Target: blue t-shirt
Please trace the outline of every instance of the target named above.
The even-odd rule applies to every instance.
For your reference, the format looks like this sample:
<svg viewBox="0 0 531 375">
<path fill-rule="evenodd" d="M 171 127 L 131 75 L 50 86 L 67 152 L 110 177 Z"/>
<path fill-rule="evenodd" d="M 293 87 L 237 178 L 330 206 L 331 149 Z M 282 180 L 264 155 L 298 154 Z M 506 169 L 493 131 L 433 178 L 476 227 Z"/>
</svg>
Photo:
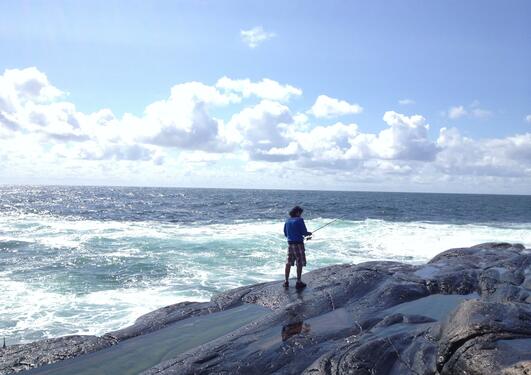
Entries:
<svg viewBox="0 0 531 375">
<path fill-rule="evenodd" d="M 299 217 L 291 217 L 286 220 L 284 227 L 284 233 L 287 238 L 288 242 L 293 243 L 291 242 L 302 243 L 305 236 L 310 234 L 307 229 L 304 222 L 303 218 Z"/>
</svg>

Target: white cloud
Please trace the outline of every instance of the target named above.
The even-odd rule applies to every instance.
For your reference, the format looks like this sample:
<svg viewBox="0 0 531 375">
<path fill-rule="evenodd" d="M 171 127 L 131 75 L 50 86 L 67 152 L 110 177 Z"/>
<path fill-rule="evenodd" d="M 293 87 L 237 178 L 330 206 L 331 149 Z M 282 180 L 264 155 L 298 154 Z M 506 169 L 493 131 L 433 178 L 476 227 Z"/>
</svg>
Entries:
<svg viewBox="0 0 531 375">
<path fill-rule="evenodd" d="M 11 115 L 5 112 L 0 111 L 0 138 L 4 138 L 10 136 L 13 132 L 22 130 L 22 128 L 18 122 L 16 118 L 15 118 Z"/>
<path fill-rule="evenodd" d="M 336 99 L 325 95 L 319 95 L 309 112 L 313 115 L 318 118 L 330 118 L 342 116 L 352 114 L 356 114 L 360 113 L 364 110 L 360 105 L 348 103 L 347 101 L 341 100 Z"/>
<path fill-rule="evenodd" d="M 137 134 L 136 141 L 167 147 L 175 147 L 183 149 L 210 149 L 216 151 L 228 147 L 224 140 L 220 138 L 220 131 L 221 121 L 212 117 L 209 113 L 209 108 L 223 106 L 240 102 L 241 97 L 233 93 L 223 93 L 214 87 L 197 82 L 191 82 L 176 85 L 172 88 L 170 97 L 166 100 L 162 100 L 148 105 L 145 110 L 145 116 L 138 120 L 131 117 L 131 126 Z"/>
<path fill-rule="evenodd" d="M 317 166 L 338 169 L 350 169 L 359 167 L 363 161 L 377 160 L 384 161 L 395 161 L 395 172 L 399 170 L 404 171 L 409 169 L 405 166 L 397 166 L 399 161 L 409 161 L 428 162 L 433 160 L 438 150 L 437 145 L 427 137 L 429 126 L 425 123 L 425 119 L 421 115 L 407 116 L 391 111 L 387 111 L 383 118 L 389 127 L 377 134 L 359 132 L 359 127 L 355 124 L 345 124 L 340 122 L 327 126 L 318 126 L 308 131 L 303 131 L 288 133 L 289 137 L 298 140 L 301 151 L 301 163 L 306 166 Z M 382 170 L 392 171 L 389 167 L 392 163 L 382 163 L 372 164 L 386 167 Z"/>
<path fill-rule="evenodd" d="M 157 165 L 163 162 L 163 155 L 156 149 L 137 144 L 107 144 L 92 142 L 88 142 L 73 151 L 76 153 L 67 156 L 73 156 L 80 159 L 91 160 L 119 160 L 142 161 L 154 161 Z"/>
<path fill-rule="evenodd" d="M 283 161 L 297 158 L 299 153 L 299 144 L 296 142 L 290 142 L 287 146 L 283 147 L 273 147 L 268 150 L 264 152 L 260 155 L 262 159 L 268 160 L 269 159 L 273 159 L 274 161 L 283 160 Z"/>
<path fill-rule="evenodd" d="M 285 130 L 288 124 L 292 124 L 293 120 L 288 107 L 277 102 L 265 100 L 254 106 L 245 108 L 240 112 L 232 116 L 227 125 L 239 139 L 235 139 L 249 154 L 252 159 L 260 160 L 283 161 L 292 158 L 285 153 L 279 152 L 280 149 L 288 147 L 290 142 L 285 135 Z"/>
<path fill-rule="evenodd" d="M 90 126 L 86 120 L 86 116 L 76 110 L 75 106 L 71 103 L 65 102 L 55 102 L 57 103 L 40 104 L 28 103 L 26 106 L 26 113 L 27 117 L 24 122 L 26 129 L 41 133 L 58 140 L 84 141 L 90 139 Z"/>
<path fill-rule="evenodd" d="M 376 170 L 381 173 L 395 175 L 410 175 L 413 171 L 413 167 L 410 165 L 401 163 L 396 161 L 382 160 L 370 160 L 364 163 L 364 168 L 368 168 L 371 169 Z"/>
<path fill-rule="evenodd" d="M 437 152 L 436 144 L 428 139 L 428 133 L 429 125 L 425 124 L 425 118 L 419 115 L 407 116 L 392 111 L 388 111 L 384 114 L 383 119 L 389 126 L 389 128 L 381 131 L 372 146 L 379 158 L 386 159 L 416 160 L 425 161 L 432 160 Z"/>
<path fill-rule="evenodd" d="M 315 127 L 309 131 L 297 132 L 292 136 L 299 142 L 301 148 L 304 152 L 302 161 L 304 165 L 320 165 L 330 167 L 337 167 L 344 166 L 346 161 L 350 160 L 361 159 L 369 155 L 368 148 L 363 148 L 367 144 L 363 142 L 358 143 L 360 135 L 357 124 L 344 124 L 340 122 L 332 125 Z"/>
<path fill-rule="evenodd" d="M 457 119 L 461 117 L 466 116 L 468 112 L 467 112 L 463 106 L 454 106 L 456 107 L 451 107 L 448 112 L 448 117 L 451 119 Z"/>
<path fill-rule="evenodd" d="M 471 116 L 476 117 L 474 118 L 484 119 L 488 118 L 492 116 L 492 112 L 491 111 L 479 108 L 475 108 L 471 110 Z"/>
<path fill-rule="evenodd" d="M 302 90 L 290 85 L 283 85 L 276 81 L 267 78 L 257 82 L 253 82 L 248 79 L 244 79 L 234 80 L 227 77 L 223 77 L 217 81 L 216 86 L 217 88 L 229 93 L 237 93 L 243 95 L 244 98 L 254 95 L 259 98 L 280 101 L 288 101 L 293 96 L 299 96 L 302 94 Z"/>
<path fill-rule="evenodd" d="M 531 114 L 530 114 L 526 116 L 525 119 L 526 122 L 531 123 Z"/>
<path fill-rule="evenodd" d="M 46 75 L 38 70 L 34 67 L 23 69 L 7 69 L 0 77 L 0 131 L 6 135 L 8 131 L 21 131 L 29 126 L 26 111 L 26 106 L 34 106 L 43 103 L 47 103 L 64 95 L 62 91 L 50 84 Z"/>
<path fill-rule="evenodd" d="M 46 75 L 34 67 L 23 69 L 6 69 L 0 77 L 0 110 L 10 113 L 14 112 L 30 100 L 38 102 L 47 102 L 64 95 L 62 91 L 50 84 Z"/>
<path fill-rule="evenodd" d="M 317 181 L 333 189 L 335 182 L 361 181 L 367 184 L 386 183 L 390 181 L 411 186 L 427 183 L 462 183 L 473 180 L 476 186 L 498 179 L 512 179 L 511 184 L 525 190 L 531 181 L 531 132 L 493 139 L 474 139 L 463 136 L 455 129 L 441 129 L 437 139 L 430 139 L 430 127 L 422 115 L 409 116 L 393 111 L 384 112 L 383 120 L 388 126 L 379 132 L 369 133 L 357 124 L 338 122 L 331 125 L 318 124 L 319 119 L 362 111 L 358 105 L 324 96 L 306 113 L 293 111 L 288 104 L 290 98 L 301 95 L 303 90 L 268 79 L 256 81 L 223 77 L 213 85 L 196 82 L 181 83 L 172 87 L 168 98 L 147 105 L 142 116 L 127 114 L 117 118 L 110 109 L 102 109 L 92 113 L 83 113 L 49 82 L 44 74 L 33 68 L 6 72 L 0 77 L 0 168 L 4 175 L 32 182 L 38 176 L 53 176 L 57 179 L 71 178 L 82 181 L 88 176 L 95 176 L 103 182 L 140 181 L 142 176 L 150 176 L 155 184 L 163 178 L 171 184 L 190 184 L 175 180 L 176 176 L 203 183 L 223 177 L 237 187 L 252 178 L 259 183 L 266 178 L 270 184 L 288 182 L 294 174 L 308 182 Z M 484 116 L 477 102 L 457 109 L 467 116 Z"/>
<path fill-rule="evenodd" d="M 400 105 L 410 105 L 415 104 L 415 100 L 407 98 L 403 99 L 401 99 L 398 101 Z"/>
<path fill-rule="evenodd" d="M 219 125 L 218 121 L 210 116 L 207 111 L 207 105 L 202 102 L 180 103 L 177 105 L 171 101 L 162 101 L 150 105 L 146 110 L 146 116 L 143 120 L 144 135 L 137 138 L 144 142 L 162 146 L 194 149 L 211 147 L 218 137 Z"/>
<path fill-rule="evenodd" d="M 179 154 L 178 160 L 183 163 L 202 164 L 204 165 L 216 162 L 222 159 L 223 155 L 219 153 L 211 153 L 203 151 L 184 151 Z"/>
<path fill-rule="evenodd" d="M 248 45 L 251 48 L 255 48 L 263 42 L 276 36 L 276 34 L 272 32 L 268 32 L 264 30 L 262 26 L 257 26 L 253 28 L 248 30 L 241 30 L 240 35 L 244 43 Z"/>
<path fill-rule="evenodd" d="M 298 125 L 300 128 L 300 126 L 304 127 L 308 125 L 309 119 L 307 115 L 303 113 L 297 113 L 293 115 L 293 117 L 294 123 Z"/>
<path fill-rule="evenodd" d="M 448 117 L 451 119 L 456 119 L 467 116 L 468 117 L 480 119 L 487 119 L 493 115 L 492 111 L 485 109 L 479 107 L 480 103 L 476 100 L 466 108 L 462 105 L 451 107 L 448 112 Z"/>
<path fill-rule="evenodd" d="M 531 176 L 531 134 L 529 133 L 498 139 L 490 139 L 476 140 L 462 136 L 456 128 L 441 128 L 437 143 L 441 150 L 434 165 L 445 173 L 451 175 L 497 176 L 506 177 L 516 177 Z"/>
</svg>

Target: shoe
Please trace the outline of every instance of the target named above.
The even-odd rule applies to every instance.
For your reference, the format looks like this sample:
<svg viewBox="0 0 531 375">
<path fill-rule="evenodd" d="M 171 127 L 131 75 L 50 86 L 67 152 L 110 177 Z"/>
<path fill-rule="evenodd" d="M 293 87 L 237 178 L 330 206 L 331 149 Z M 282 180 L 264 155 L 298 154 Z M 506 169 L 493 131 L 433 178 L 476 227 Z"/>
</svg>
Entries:
<svg viewBox="0 0 531 375">
<path fill-rule="evenodd" d="M 289 288 L 289 282 L 287 281 L 283 283 L 283 287 L 285 288 Z"/>
<path fill-rule="evenodd" d="M 297 281 L 296 286 L 295 285 L 296 289 L 302 289 L 306 287 L 306 284 L 301 281 Z"/>
</svg>

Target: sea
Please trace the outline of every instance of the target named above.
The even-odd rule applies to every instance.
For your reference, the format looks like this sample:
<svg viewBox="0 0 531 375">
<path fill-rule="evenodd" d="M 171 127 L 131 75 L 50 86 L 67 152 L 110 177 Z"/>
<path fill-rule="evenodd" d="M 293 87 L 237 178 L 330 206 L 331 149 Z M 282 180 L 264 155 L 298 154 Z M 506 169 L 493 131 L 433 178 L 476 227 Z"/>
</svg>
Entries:
<svg viewBox="0 0 531 375">
<path fill-rule="evenodd" d="M 0 341 L 4 336 L 8 345 L 73 334 L 101 334 L 130 325 L 141 315 L 158 308 L 184 301 L 208 301 L 214 294 L 245 285 L 282 279 L 286 254 L 283 224 L 289 210 L 295 205 L 302 206 L 307 227 L 311 231 L 340 218 L 316 232 L 306 244 L 308 265 L 306 271 L 333 264 L 385 260 L 420 264 L 447 249 L 494 241 L 519 243 L 531 248 L 531 196 L 364 192 L 212 189 L 131 187 L 29 186 L 5 186 L 0 187 Z"/>
</svg>

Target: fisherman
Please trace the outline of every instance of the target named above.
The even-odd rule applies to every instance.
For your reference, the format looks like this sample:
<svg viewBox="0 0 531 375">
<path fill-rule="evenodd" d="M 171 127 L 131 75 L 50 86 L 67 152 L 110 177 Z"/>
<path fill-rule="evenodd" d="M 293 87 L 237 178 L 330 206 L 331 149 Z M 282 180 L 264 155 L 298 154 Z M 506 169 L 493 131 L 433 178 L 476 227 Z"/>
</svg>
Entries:
<svg viewBox="0 0 531 375">
<path fill-rule="evenodd" d="M 288 212 L 290 217 L 286 220 L 284 227 L 284 234 L 288 242 L 288 251 L 285 269 L 285 283 L 283 284 L 285 288 L 289 288 L 289 278 L 291 266 L 297 265 L 297 277 L 296 288 L 301 290 L 307 285 L 301 281 L 302 269 L 306 264 L 304 241 L 304 236 L 310 236 L 313 234 L 307 230 L 303 218 L 301 217 L 303 210 L 300 206 L 296 206 Z"/>
</svg>

